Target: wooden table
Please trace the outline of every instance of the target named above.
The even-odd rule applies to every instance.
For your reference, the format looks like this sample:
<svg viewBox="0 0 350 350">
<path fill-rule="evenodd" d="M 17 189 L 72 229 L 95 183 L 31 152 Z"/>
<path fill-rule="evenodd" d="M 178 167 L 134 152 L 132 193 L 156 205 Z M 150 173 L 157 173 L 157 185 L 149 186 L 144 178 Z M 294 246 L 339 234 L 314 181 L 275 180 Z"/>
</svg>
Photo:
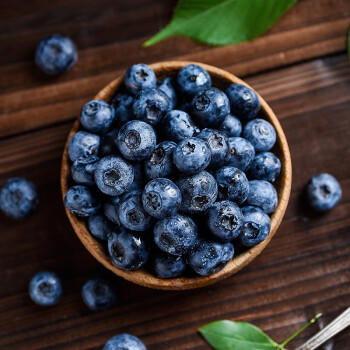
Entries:
<svg viewBox="0 0 350 350">
<path fill-rule="evenodd" d="M 0 21 L 0 182 L 12 176 L 26 176 L 38 185 L 41 197 L 41 207 L 34 216 L 24 222 L 13 222 L 0 215 L 0 349 L 100 349 L 107 339 L 120 332 L 128 332 L 140 336 L 150 349 L 209 349 L 197 332 L 198 327 L 211 321 L 222 319 L 245 320 L 260 326 L 278 341 L 282 341 L 319 311 L 325 315 L 290 345 L 291 349 L 305 340 L 350 304 L 350 71 L 346 51 L 346 33 L 349 25 L 350 5 L 349 0 L 302 0 L 264 36 L 252 42 L 235 46 L 212 48 L 181 38 L 172 38 L 146 50 L 140 44 L 168 22 L 175 0 L 160 1 L 72 0 L 30 1 L 12 0 L 1 2 Z M 120 280 L 119 304 L 114 309 L 99 313 L 90 312 L 81 301 L 80 290 L 84 281 L 96 274 L 110 275 L 85 250 L 74 234 L 64 213 L 59 188 L 60 159 L 66 136 L 82 105 L 107 83 L 133 63 L 142 62 L 148 63 L 169 60 L 195 60 L 218 66 L 244 78 L 265 97 L 280 119 L 290 145 L 293 163 L 293 188 L 289 207 L 278 233 L 261 256 L 241 272 L 220 284 L 204 289 L 185 292 L 164 292 L 145 289 Z M 58 32 L 71 36 L 79 48 L 79 61 L 74 69 L 58 78 L 47 78 L 36 69 L 33 58 L 34 47 L 43 36 L 53 32 Z M 343 197 L 339 205 L 328 214 L 316 217 L 307 212 L 301 196 L 303 188 L 311 176 L 320 172 L 330 172 L 338 178 L 343 188 Z M 51 308 L 39 308 L 30 301 L 27 291 L 28 282 L 34 273 L 43 269 L 53 269 L 62 276 L 65 290 L 61 303 Z M 339 335 L 326 349 L 350 350 L 350 328 Z"/>
</svg>

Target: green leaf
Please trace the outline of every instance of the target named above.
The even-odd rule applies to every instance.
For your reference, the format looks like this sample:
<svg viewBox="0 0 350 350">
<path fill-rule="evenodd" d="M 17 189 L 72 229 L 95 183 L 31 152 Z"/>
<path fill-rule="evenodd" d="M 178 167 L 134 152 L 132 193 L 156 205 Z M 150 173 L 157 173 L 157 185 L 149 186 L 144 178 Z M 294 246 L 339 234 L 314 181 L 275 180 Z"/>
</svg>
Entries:
<svg viewBox="0 0 350 350">
<path fill-rule="evenodd" d="M 225 320 L 218 321 L 205 325 L 198 330 L 208 343 L 216 350 L 275 350 L 279 345 L 257 327 L 247 322 L 237 322 Z"/>
<path fill-rule="evenodd" d="M 169 24 L 161 31 L 144 43 L 144 46 L 150 46 L 159 41 L 174 35 L 183 35 L 211 45 L 222 45 L 233 44 L 252 39 L 261 35 L 298 0 L 180 0 L 175 10 L 174 16 Z"/>
</svg>

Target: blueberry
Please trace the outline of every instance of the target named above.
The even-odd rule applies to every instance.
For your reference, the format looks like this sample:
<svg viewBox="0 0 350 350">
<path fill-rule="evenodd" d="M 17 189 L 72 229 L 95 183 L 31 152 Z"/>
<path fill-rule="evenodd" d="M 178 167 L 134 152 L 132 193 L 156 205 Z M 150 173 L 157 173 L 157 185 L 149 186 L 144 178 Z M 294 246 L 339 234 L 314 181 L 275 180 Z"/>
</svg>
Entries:
<svg viewBox="0 0 350 350">
<path fill-rule="evenodd" d="M 220 125 L 219 130 L 223 132 L 229 137 L 237 137 L 241 136 L 242 130 L 242 124 L 240 120 L 236 117 L 231 114 L 229 114 Z"/>
<path fill-rule="evenodd" d="M 278 198 L 276 190 L 272 184 L 264 180 L 253 180 L 249 182 L 249 194 L 247 199 L 244 205 L 252 206 L 256 206 L 262 209 L 265 213 L 269 214 L 274 212 L 277 206 L 278 202 Z"/>
<path fill-rule="evenodd" d="M 181 211 L 188 213 L 198 213 L 203 212 L 211 206 L 215 201 L 217 197 L 218 191 L 217 183 L 212 175 L 205 171 L 203 171 L 193 176 L 181 177 L 176 183 L 182 195 Z"/>
<path fill-rule="evenodd" d="M 211 86 L 211 78 L 208 72 L 203 68 L 197 65 L 192 64 L 182 68 L 178 73 L 176 79 L 178 91 L 187 98 L 191 98 L 197 94 L 198 92 Z"/>
<path fill-rule="evenodd" d="M 100 191 L 108 195 L 114 196 L 119 195 L 125 192 L 132 183 L 134 179 L 134 171 L 132 166 L 121 158 L 117 156 L 106 156 L 97 163 L 96 168 L 94 174 L 96 184 Z"/>
<path fill-rule="evenodd" d="M 274 182 L 280 173 L 281 169 L 281 162 L 277 156 L 270 152 L 263 152 L 256 155 L 253 160 L 248 170 L 247 174 L 250 179 L 263 180 Z"/>
<path fill-rule="evenodd" d="M 174 109 L 177 103 L 177 99 L 176 92 L 174 86 L 174 80 L 172 77 L 168 77 L 163 79 L 157 83 L 157 87 L 161 90 L 168 96 L 170 103 L 170 109 Z"/>
<path fill-rule="evenodd" d="M 97 133 L 106 133 L 110 129 L 113 122 L 114 122 L 115 112 L 113 107 L 104 101 L 98 100 L 93 100 L 86 103 L 81 110 L 80 119 L 83 128 L 90 132 Z"/>
<path fill-rule="evenodd" d="M 255 92 L 251 89 L 243 85 L 239 84 L 232 84 L 227 88 L 225 92 L 228 97 L 230 102 L 231 112 L 238 117 L 244 119 L 252 119 L 256 117 L 260 109 L 260 102 L 259 98 Z"/>
<path fill-rule="evenodd" d="M 120 129 L 117 140 L 117 144 L 120 151 L 124 157 L 130 160 L 141 160 L 146 158 L 152 153 L 156 146 L 156 135 L 152 126 L 141 121 L 134 120 L 127 123 Z"/>
<path fill-rule="evenodd" d="M 93 155 L 98 155 L 100 144 L 100 137 L 97 135 L 83 131 L 79 131 L 74 134 L 71 138 L 69 142 L 68 149 L 68 154 L 71 161 L 73 162 L 77 159 L 83 156 L 87 157 Z"/>
<path fill-rule="evenodd" d="M 211 151 L 208 143 L 198 138 L 191 137 L 183 140 L 178 144 L 174 151 L 173 155 L 173 159 L 174 163 L 180 172 L 187 174 L 193 174 L 198 173 L 209 165 L 211 158 Z"/>
<path fill-rule="evenodd" d="M 51 306 L 57 304 L 61 298 L 62 294 L 62 284 L 60 279 L 54 272 L 48 271 L 42 271 L 34 275 L 29 284 L 29 294 L 33 302 L 41 306 Z"/>
<path fill-rule="evenodd" d="M 76 186 L 70 187 L 66 193 L 64 199 L 64 203 L 67 209 L 74 214 L 83 217 L 87 217 L 92 215 L 96 215 L 99 210 L 101 206 L 100 202 L 95 193 L 91 188 L 85 186 L 77 185 Z"/>
<path fill-rule="evenodd" d="M 18 220 L 26 218 L 36 211 L 39 203 L 39 198 L 37 190 L 33 183 L 24 178 L 9 178 L 2 186 L 0 192 L 0 208 L 7 217 Z"/>
<path fill-rule="evenodd" d="M 114 287 L 111 283 L 106 280 L 98 278 L 88 280 L 83 286 L 81 291 L 82 297 L 84 302 L 89 309 L 93 311 L 101 311 L 106 310 L 110 308 L 115 304 L 117 300 L 116 291 Z"/>
<path fill-rule="evenodd" d="M 127 90 L 131 93 L 135 95 L 140 91 L 147 88 L 151 88 L 156 86 L 156 76 L 153 70 L 150 66 L 140 63 L 142 64 L 136 64 L 130 67 L 127 71 L 125 75 L 124 82 Z"/>
<path fill-rule="evenodd" d="M 175 256 L 171 254 L 166 253 L 162 251 L 158 251 L 154 253 L 153 262 L 153 268 L 156 275 L 160 278 L 173 278 L 178 277 L 182 275 L 186 269 L 186 264 L 185 259 L 181 256 Z"/>
<path fill-rule="evenodd" d="M 113 264 L 122 269 L 127 270 L 135 270 L 139 268 L 147 262 L 149 255 L 149 248 L 146 239 L 141 235 L 135 232 L 130 231 L 122 229 L 120 233 L 111 236 L 108 241 L 108 252 Z"/>
<path fill-rule="evenodd" d="M 229 101 L 227 97 L 223 92 L 216 88 L 210 88 L 199 92 L 194 98 L 191 106 L 192 116 L 196 124 L 203 128 L 208 127 L 218 127 L 225 119 L 230 112 L 230 108 Z"/>
<path fill-rule="evenodd" d="M 199 134 L 200 130 L 193 122 L 190 117 L 186 112 L 179 110 L 172 110 L 165 115 L 162 120 L 161 125 L 163 130 L 166 135 L 167 139 L 171 140 L 177 143 L 181 141 L 186 138 L 195 136 Z"/>
<path fill-rule="evenodd" d="M 95 184 L 94 177 L 94 172 L 97 164 L 100 159 L 99 157 L 95 156 L 83 156 L 75 160 L 71 167 L 71 175 L 74 181 L 79 184 L 86 185 L 93 185 Z"/>
<path fill-rule="evenodd" d="M 260 208 L 252 206 L 247 206 L 242 208 L 242 213 L 244 217 L 244 222 L 241 234 L 240 233 L 239 240 L 244 246 L 251 247 L 258 244 L 263 241 L 267 238 L 270 232 L 270 228 L 271 224 L 269 216 L 260 209 Z"/>
<path fill-rule="evenodd" d="M 131 162 L 132 165 L 134 169 L 134 179 L 133 183 L 129 186 L 128 191 L 135 190 L 143 190 L 144 186 L 145 179 L 144 174 L 144 166 L 141 162 L 135 161 L 137 162 Z"/>
<path fill-rule="evenodd" d="M 218 188 L 218 199 L 222 200 L 226 199 L 234 202 L 240 205 L 247 199 L 249 192 L 249 184 L 246 174 L 237 168 L 229 166 L 225 166 L 218 170 L 215 174 L 215 178 L 217 182 Z"/>
<path fill-rule="evenodd" d="M 218 168 L 226 164 L 229 159 L 230 155 L 230 147 L 228 139 L 222 132 L 215 130 L 206 128 L 201 131 L 197 137 L 207 142 L 210 148 L 211 152 L 211 160 L 208 166 L 213 169 Z"/>
<path fill-rule="evenodd" d="M 194 249 L 190 253 L 188 257 L 188 263 L 193 270 L 198 274 L 202 276 L 208 276 L 217 272 L 224 268 L 227 264 L 233 257 L 234 253 L 234 248 L 232 243 L 228 242 L 224 243 L 214 242 L 201 241 L 199 245 Z"/>
<path fill-rule="evenodd" d="M 310 206 L 314 210 L 318 212 L 324 212 L 334 208 L 339 201 L 342 195 L 342 190 L 340 185 L 336 178 L 329 174 L 325 173 L 321 173 L 311 178 L 310 182 L 307 186 L 307 194 Z"/>
<path fill-rule="evenodd" d="M 134 336 L 129 334 L 120 334 L 116 336 L 115 336 L 107 341 L 103 348 L 103 350 L 146 350 L 146 349 L 145 345 L 141 342 L 141 340 Z"/>
<path fill-rule="evenodd" d="M 115 122 L 118 127 L 120 127 L 130 120 L 134 119 L 133 111 L 132 108 L 134 100 L 134 96 L 124 93 L 119 93 L 112 99 L 111 104 L 114 108 L 115 112 Z"/>
<path fill-rule="evenodd" d="M 90 216 L 88 219 L 88 227 L 91 234 L 93 236 L 98 239 L 103 240 L 107 240 L 110 234 L 115 231 L 115 225 L 103 215 L 99 214 L 99 215 Z"/>
<path fill-rule="evenodd" d="M 112 197 L 105 202 L 104 205 L 104 215 L 111 221 L 119 226 L 120 226 L 119 213 L 119 207 L 121 198 L 118 196 L 114 196 L 116 197 Z"/>
<path fill-rule="evenodd" d="M 229 137 L 230 152 L 230 156 L 227 165 L 235 167 L 245 172 L 249 167 L 254 158 L 255 154 L 255 150 L 252 144 L 248 141 L 242 138 L 238 137 Z"/>
<path fill-rule="evenodd" d="M 72 68 L 77 61 L 78 57 L 76 48 L 74 44 L 70 38 L 63 36 L 59 34 L 53 34 L 45 37 L 41 40 L 37 47 L 35 57 L 35 61 L 38 67 L 44 72 L 49 75 L 57 75 L 62 73 Z"/>
<path fill-rule="evenodd" d="M 145 186 L 142 196 L 142 200 L 144 209 L 152 216 L 159 219 L 163 218 L 167 216 L 175 214 L 179 210 L 181 203 L 182 198 L 180 191 L 176 185 L 170 180 L 165 178 L 159 178 L 151 181 Z"/>
<path fill-rule="evenodd" d="M 123 225 L 130 230 L 135 231 L 145 231 L 151 228 L 153 222 L 152 218 L 145 210 L 142 204 L 142 191 L 135 190 L 130 192 L 123 196 L 120 202 L 119 207 L 119 219 L 122 225 Z"/>
<path fill-rule="evenodd" d="M 141 120 L 148 123 L 153 125 L 157 125 L 170 109 L 170 101 L 167 95 L 161 90 L 157 88 L 152 88 L 143 90 L 136 96 L 133 105 L 133 112 L 136 119 Z"/>
<path fill-rule="evenodd" d="M 119 129 L 115 128 L 106 134 L 102 135 L 101 134 L 100 142 L 100 146 L 99 153 L 101 156 L 112 155 L 110 154 L 116 155 L 118 152 L 117 143 L 116 145 L 117 138 L 119 131 Z"/>
<path fill-rule="evenodd" d="M 145 172 L 148 178 L 152 179 L 162 177 L 170 177 L 176 173 L 176 168 L 173 162 L 173 152 L 176 147 L 175 143 L 171 141 L 164 141 L 156 146 L 154 150 L 146 160 L 144 166 Z"/>
<path fill-rule="evenodd" d="M 184 103 L 183 104 L 177 107 L 177 109 L 183 111 L 187 113 L 191 113 L 191 103 L 192 101 Z"/>
<path fill-rule="evenodd" d="M 274 145 L 276 141 L 276 132 L 273 126 L 267 121 L 263 119 L 254 119 L 246 124 L 243 131 L 243 137 L 249 141 L 255 148 L 256 152 L 260 152 L 269 151 Z"/>
<path fill-rule="evenodd" d="M 198 237 L 197 227 L 193 220 L 189 217 L 178 214 L 177 214 L 164 218 L 156 222 L 153 231 L 154 236 L 154 240 L 156 244 L 161 250 L 173 255 L 180 256 L 187 254 L 195 245 L 197 241 Z"/>
</svg>

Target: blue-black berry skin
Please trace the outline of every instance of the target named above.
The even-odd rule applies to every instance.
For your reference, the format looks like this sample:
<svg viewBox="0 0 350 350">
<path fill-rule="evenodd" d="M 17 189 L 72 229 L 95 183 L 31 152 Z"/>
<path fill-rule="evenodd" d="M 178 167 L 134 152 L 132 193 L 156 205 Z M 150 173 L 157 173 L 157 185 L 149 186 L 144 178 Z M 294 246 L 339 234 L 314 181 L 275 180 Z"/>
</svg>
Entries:
<svg viewBox="0 0 350 350">
<path fill-rule="evenodd" d="M 84 302 L 89 309 L 93 311 L 101 311 L 106 310 L 110 308 L 116 304 L 117 298 L 116 291 L 114 287 L 109 281 L 99 278 L 95 278 L 89 280 L 83 285 L 81 293 L 82 294 L 82 298 Z"/>
<path fill-rule="evenodd" d="M 180 172 L 187 174 L 194 174 L 198 173 L 209 165 L 211 158 L 211 151 L 208 143 L 198 138 L 191 137 L 183 140 L 178 144 L 174 151 L 173 155 L 173 159 L 174 163 Z"/>
<path fill-rule="evenodd" d="M 324 212 L 330 210 L 335 207 L 340 200 L 342 195 L 342 191 L 341 187 L 339 183 L 334 176 L 327 173 L 321 173 L 311 178 L 311 179 L 307 186 L 307 193 L 309 204 L 314 211 L 320 212 Z"/>
<path fill-rule="evenodd" d="M 243 137 L 251 143 L 254 147 L 257 152 L 263 152 L 271 150 L 274 145 L 276 141 L 276 132 L 272 124 L 267 121 L 263 119 L 254 119 L 247 123 L 243 130 Z"/>
<path fill-rule="evenodd" d="M 85 157 L 83 156 L 74 161 L 74 162 L 71 167 L 71 175 L 74 181 L 79 184 L 84 185 L 93 185 L 95 184 L 94 177 L 94 172 L 97 164 L 100 159 L 99 157 L 95 156 L 91 156 Z"/>
<path fill-rule="evenodd" d="M 153 127 L 142 121 L 134 120 L 125 124 L 120 130 L 118 134 L 117 140 L 117 144 L 120 151 L 124 157 L 130 160 L 142 160 L 148 157 L 152 153 L 156 146 L 156 135 Z"/>
<path fill-rule="evenodd" d="M 161 125 L 167 138 L 168 139 L 177 143 L 188 137 L 193 137 L 199 134 L 200 130 L 193 122 L 189 114 L 184 111 L 178 110 L 172 110 L 165 115 L 162 120 Z"/>
<path fill-rule="evenodd" d="M 133 105 L 133 113 L 136 119 L 143 121 L 154 126 L 157 125 L 170 109 L 171 105 L 170 101 L 167 95 L 161 90 L 157 88 L 152 88 L 143 90 L 136 96 Z"/>
<path fill-rule="evenodd" d="M 39 196 L 35 185 L 31 182 L 24 178 L 9 178 L 2 186 L 0 192 L 0 208 L 6 216 L 13 219 L 20 220 L 26 218 L 36 211 L 39 204 Z"/>
<path fill-rule="evenodd" d="M 107 341 L 103 348 L 103 350 L 146 350 L 146 349 L 145 345 L 141 342 L 141 340 L 134 336 L 129 334 L 120 334 L 115 336 Z"/>
<path fill-rule="evenodd" d="M 194 214 L 203 212 L 207 210 L 215 201 L 217 197 L 218 193 L 218 187 L 216 182 L 213 176 L 205 171 L 204 171 L 192 176 L 184 176 L 180 177 L 176 184 L 180 190 L 182 197 L 181 211 L 188 213 Z"/>
<path fill-rule="evenodd" d="M 127 122 L 134 119 L 134 116 L 132 108 L 134 100 L 134 96 L 124 93 L 119 93 L 112 99 L 111 104 L 113 106 L 115 113 L 115 122 L 116 126 L 120 128 L 122 126 Z"/>
<path fill-rule="evenodd" d="M 186 268 L 186 263 L 184 257 L 180 256 L 177 256 L 158 250 L 152 254 L 154 254 L 152 264 L 153 262 L 153 269 L 157 277 L 166 279 L 171 278 L 179 277 L 185 272 Z"/>
<path fill-rule="evenodd" d="M 86 157 L 94 155 L 97 156 L 99 151 L 100 143 L 100 138 L 98 135 L 94 134 L 84 131 L 79 131 L 74 134 L 71 138 L 69 142 L 68 149 L 68 154 L 71 161 L 73 162 L 77 159 L 83 156 Z"/>
<path fill-rule="evenodd" d="M 149 179 L 161 178 L 165 178 L 173 176 L 176 174 L 177 169 L 173 161 L 173 152 L 176 147 L 176 143 L 169 141 L 164 141 L 156 146 L 154 150 L 150 155 L 145 161 L 144 166 L 145 173 Z"/>
<path fill-rule="evenodd" d="M 34 275 L 29 284 L 29 294 L 33 302 L 38 305 L 43 306 L 51 306 L 57 304 L 61 298 L 62 294 L 62 284 L 60 279 L 54 272 L 48 271 L 42 271 Z"/>
<path fill-rule="evenodd" d="M 143 236 L 138 233 L 122 229 L 119 233 L 112 235 L 108 240 L 108 249 L 109 255 L 113 264 L 118 267 L 122 269 L 131 271 L 136 270 L 146 263 L 149 257 L 149 247 L 147 241 Z"/>
<path fill-rule="evenodd" d="M 159 81 L 157 84 L 158 89 L 159 89 L 165 93 L 168 97 L 170 102 L 170 109 L 174 109 L 177 104 L 177 97 L 175 89 L 175 83 L 173 78 L 172 77 L 168 77 Z"/>
<path fill-rule="evenodd" d="M 229 242 L 224 243 L 214 242 L 201 241 L 196 248 L 191 251 L 188 257 L 188 263 L 193 270 L 198 274 L 202 276 L 208 276 L 213 274 L 223 269 L 227 264 L 234 256 L 234 246 Z"/>
<path fill-rule="evenodd" d="M 270 214 L 274 212 L 277 206 L 278 202 L 278 196 L 276 190 L 272 184 L 264 180 L 253 180 L 249 182 L 249 194 L 244 204 L 248 206 L 256 206 L 262 209 L 265 213 Z"/>
<path fill-rule="evenodd" d="M 100 156 L 101 157 L 109 155 L 117 155 L 119 152 L 116 142 L 119 131 L 119 129 L 115 128 L 109 132 L 105 134 L 101 135 L 100 142 L 99 154 Z"/>
<path fill-rule="evenodd" d="M 53 34 L 45 37 L 41 40 L 37 47 L 35 57 L 35 61 L 38 67 L 45 73 L 52 76 L 57 75 L 63 73 L 73 67 L 77 61 L 78 57 L 76 48 L 74 44 L 70 38 L 63 36 L 59 34 Z"/>
<path fill-rule="evenodd" d="M 156 222 L 153 231 L 155 243 L 161 250 L 170 254 L 178 256 L 182 256 L 188 253 L 196 244 L 198 237 L 198 233 L 197 226 L 191 218 L 180 214 L 176 214 L 164 218 Z"/>
<path fill-rule="evenodd" d="M 210 169 L 216 169 L 223 166 L 228 162 L 230 155 L 230 147 L 228 139 L 226 135 L 219 131 L 211 129 L 205 128 L 199 133 L 197 137 L 207 142 L 210 148 L 211 152 L 211 159 L 209 165 Z"/>
<path fill-rule="evenodd" d="M 270 152 L 263 152 L 256 155 L 251 163 L 247 173 L 249 179 L 254 180 L 264 180 L 274 182 L 279 175 L 281 170 L 281 162 L 277 156 Z"/>
<path fill-rule="evenodd" d="M 96 184 L 100 191 L 107 195 L 114 196 L 120 195 L 126 191 L 132 183 L 134 179 L 134 170 L 132 166 L 120 157 L 116 156 L 106 156 L 100 160 L 97 164 L 95 169 L 94 176 Z"/>
<path fill-rule="evenodd" d="M 218 198 L 221 200 L 229 200 L 234 202 L 240 206 L 247 198 L 249 193 L 249 182 L 244 172 L 237 168 L 229 166 L 225 166 L 216 171 L 215 176 L 216 181 L 218 186 Z"/>
<path fill-rule="evenodd" d="M 255 92 L 251 89 L 243 85 L 239 84 L 232 84 L 227 88 L 225 92 L 229 99 L 231 109 L 231 113 L 242 119 L 252 119 L 256 117 L 260 109 L 260 102 L 259 98 Z"/>
<path fill-rule="evenodd" d="M 119 207 L 121 199 L 121 197 L 119 196 L 115 196 L 110 198 L 104 203 L 104 206 L 103 211 L 105 216 L 111 221 L 119 226 L 120 226 L 119 213 Z"/>
<path fill-rule="evenodd" d="M 115 231 L 115 226 L 105 215 L 97 214 L 99 215 L 90 216 L 88 219 L 88 225 L 89 231 L 91 235 L 98 239 L 105 241 L 108 239 L 109 235 Z"/>
<path fill-rule="evenodd" d="M 182 96 L 189 99 L 193 97 L 200 91 L 207 88 L 211 87 L 211 78 L 208 72 L 203 68 L 197 65 L 192 64 L 182 68 L 178 73 L 176 79 L 177 86 L 178 90 Z"/>
<path fill-rule="evenodd" d="M 254 158 L 255 154 L 255 150 L 253 146 L 250 142 L 243 138 L 239 137 L 229 137 L 230 152 L 230 156 L 227 165 L 237 168 L 245 172 L 249 167 Z"/>
<path fill-rule="evenodd" d="M 231 114 L 228 114 L 218 129 L 223 132 L 229 137 L 240 137 L 242 133 L 242 124 L 240 120 L 235 116 Z"/>
<path fill-rule="evenodd" d="M 158 178 L 149 182 L 145 187 L 143 191 L 142 198 L 143 206 L 146 211 L 152 216 L 158 219 L 164 218 L 166 216 L 172 215 L 177 213 L 180 207 L 182 199 L 181 193 L 179 189 L 171 180 L 164 178 Z"/>
<path fill-rule="evenodd" d="M 96 215 L 101 207 L 101 204 L 95 192 L 90 188 L 85 186 L 77 185 L 69 188 L 65 195 L 64 203 L 67 209 L 74 214 L 78 216 L 84 217 L 88 217 L 92 215 Z"/>
<path fill-rule="evenodd" d="M 135 190 L 143 190 L 145 182 L 144 169 L 144 165 L 140 162 L 136 161 L 131 163 L 134 169 L 134 179 L 133 183 L 129 186 L 128 191 Z"/>
<path fill-rule="evenodd" d="M 241 233 L 239 237 L 241 244 L 247 247 L 251 247 L 260 243 L 266 239 L 269 235 L 271 226 L 270 217 L 263 211 L 260 208 L 252 206 L 247 206 L 242 208 L 242 213 L 244 218 L 244 222 Z"/>
<path fill-rule="evenodd" d="M 145 64 L 139 63 L 141 64 L 136 64 L 130 67 L 127 71 L 124 78 L 125 87 L 131 94 L 135 95 L 142 90 L 148 88 L 152 88 L 156 86 L 156 76 L 152 68 Z"/>
<path fill-rule="evenodd" d="M 221 123 L 225 120 L 230 111 L 230 107 L 228 98 L 223 92 L 216 88 L 210 88 L 199 92 L 194 98 L 191 105 L 192 117 L 195 123 L 200 127 L 205 128 L 214 128 L 219 127 Z"/>
</svg>

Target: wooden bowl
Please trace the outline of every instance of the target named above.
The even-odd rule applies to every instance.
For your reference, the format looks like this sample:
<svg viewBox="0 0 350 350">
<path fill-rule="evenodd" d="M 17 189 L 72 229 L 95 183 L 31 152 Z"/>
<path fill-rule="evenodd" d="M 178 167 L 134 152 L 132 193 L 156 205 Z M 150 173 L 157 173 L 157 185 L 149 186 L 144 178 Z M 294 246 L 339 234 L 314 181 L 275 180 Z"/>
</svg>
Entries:
<svg viewBox="0 0 350 350">
<path fill-rule="evenodd" d="M 271 218 L 271 232 L 267 239 L 258 245 L 233 258 L 222 270 L 208 277 L 183 277 L 171 279 L 161 279 L 152 275 L 147 271 L 141 269 L 136 271 L 126 271 L 118 268 L 112 264 L 105 247 L 92 237 L 87 228 L 85 221 L 71 213 L 66 208 L 66 213 L 76 234 L 89 252 L 103 265 L 117 275 L 127 280 L 142 286 L 158 289 L 171 290 L 182 290 L 198 288 L 213 284 L 230 276 L 240 270 L 258 256 L 267 245 L 274 235 L 281 222 L 287 207 L 291 190 L 292 170 L 290 153 L 286 137 L 278 120 L 274 113 L 265 101 L 259 96 L 261 104 L 261 110 L 259 116 L 267 120 L 274 125 L 277 133 L 277 141 L 273 151 L 281 160 L 282 167 L 280 175 L 274 184 L 278 192 L 279 202 L 277 207 Z M 235 83 L 243 84 L 249 86 L 244 82 L 232 74 L 221 69 L 208 65 L 196 62 L 176 61 L 154 63 L 151 66 L 156 73 L 158 80 L 168 76 L 174 76 L 183 67 L 190 64 L 198 64 L 207 70 L 210 74 L 212 78 L 212 85 L 223 90 L 230 84 Z M 68 155 L 68 142 L 71 137 L 80 127 L 79 118 L 74 124 L 68 136 L 63 155 L 61 171 L 61 187 L 63 198 L 71 182 L 70 175 L 70 165 Z M 123 83 L 123 75 L 110 83 L 99 92 L 94 99 L 104 100 L 109 102 Z"/>
</svg>

